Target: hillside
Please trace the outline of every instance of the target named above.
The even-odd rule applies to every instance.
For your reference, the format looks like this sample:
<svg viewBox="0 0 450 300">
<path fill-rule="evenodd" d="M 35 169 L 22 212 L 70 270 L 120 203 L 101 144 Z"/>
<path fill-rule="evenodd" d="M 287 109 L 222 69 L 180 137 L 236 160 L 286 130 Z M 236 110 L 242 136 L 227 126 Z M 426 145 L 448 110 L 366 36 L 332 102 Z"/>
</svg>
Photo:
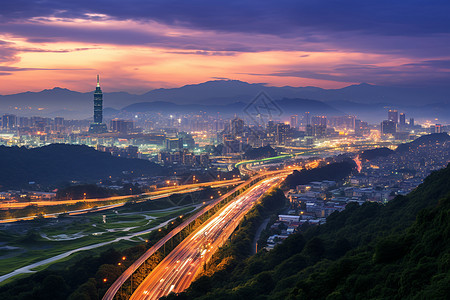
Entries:
<svg viewBox="0 0 450 300">
<path fill-rule="evenodd" d="M 409 143 L 402 144 L 397 147 L 395 151 L 400 153 L 409 151 L 419 147 L 423 145 L 428 145 L 441 144 L 450 141 L 450 136 L 446 133 L 436 133 L 434 134 L 424 135 Z"/>
<path fill-rule="evenodd" d="M 379 157 L 383 157 L 388 156 L 395 153 L 395 151 L 385 147 L 379 147 L 381 148 L 377 148 L 363 151 L 360 156 L 361 159 L 365 160 L 369 160 L 369 161 Z"/>
<path fill-rule="evenodd" d="M 351 204 L 341 213 L 334 212 L 327 220 L 327 224 L 311 228 L 304 233 L 292 235 L 283 243 L 270 252 L 261 252 L 252 257 L 240 259 L 226 256 L 227 250 L 222 249 L 216 256 L 223 258 L 215 263 L 217 271 L 211 276 L 204 276 L 198 279 L 186 292 L 179 295 L 171 295 L 166 299 L 357 299 L 446 299 L 450 291 L 450 164 L 447 168 L 434 172 L 415 190 L 407 196 L 399 196 L 385 205 L 367 202 L 363 205 Z"/>
<path fill-rule="evenodd" d="M 298 185 L 306 184 L 315 181 L 331 180 L 335 181 L 339 181 L 349 176 L 352 172 L 356 170 L 356 163 L 352 160 L 348 159 L 341 162 L 334 163 L 320 167 L 308 170 L 304 169 L 300 171 L 294 170 L 294 172 L 287 177 L 284 182 L 284 186 L 290 188 L 294 188 Z"/>
<path fill-rule="evenodd" d="M 366 150 L 361 153 L 360 158 L 366 160 L 373 160 L 379 157 L 385 157 L 394 154 L 401 154 L 410 151 L 414 151 L 423 146 L 431 146 L 436 145 L 438 146 L 444 143 L 450 142 L 450 136 L 446 133 L 435 133 L 433 134 L 424 135 L 418 138 L 411 142 L 398 145 L 398 147 L 394 150 L 384 147 Z"/>
<path fill-rule="evenodd" d="M 272 157 L 276 156 L 276 151 L 269 145 L 261 147 L 248 149 L 243 155 L 245 159 L 260 159 L 265 158 Z"/>
<path fill-rule="evenodd" d="M 64 182 L 75 180 L 90 182 L 110 177 L 122 177 L 124 172 L 132 172 L 137 175 L 143 174 L 148 175 L 155 175 L 160 173 L 164 170 L 159 166 L 151 162 L 143 160 L 114 157 L 107 153 L 98 151 L 90 147 L 86 146 L 62 144 L 53 144 L 39 148 L 27 149 L 23 147 L 10 147 L 0 146 L 0 164 L 2 167 L 2 172 L 0 172 L 0 183 L 1 189 L 5 189 L 29 187 L 28 183 L 33 182 L 42 186 L 54 186 Z"/>
</svg>

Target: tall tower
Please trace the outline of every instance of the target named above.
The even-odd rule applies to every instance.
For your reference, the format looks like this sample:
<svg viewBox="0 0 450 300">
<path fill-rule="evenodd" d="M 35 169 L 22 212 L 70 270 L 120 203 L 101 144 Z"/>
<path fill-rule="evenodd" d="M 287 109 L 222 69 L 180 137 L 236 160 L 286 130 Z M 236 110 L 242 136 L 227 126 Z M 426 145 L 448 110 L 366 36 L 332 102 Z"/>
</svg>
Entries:
<svg viewBox="0 0 450 300">
<path fill-rule="evenodd" d="M 103 95 L 102 91 L 100 87 L 99 79 L 99 75 L 97 75 L 97 84 L 96 89 L 94 93 L 94 123 L 91 124 L 89 130 L 90 133 L 103 133 L 107 132 L 107 129 L 106 124 L 103 123 Z"/>
<path fill-rule="evenodd" d="M 94 93 L 94 123 L 102 123 L 103 103 L 103 96 L 102 91 L 100 87 L 99 80 L 99 75 L 97 75 L 97 84 L 96 89 Z"/>
</svg>

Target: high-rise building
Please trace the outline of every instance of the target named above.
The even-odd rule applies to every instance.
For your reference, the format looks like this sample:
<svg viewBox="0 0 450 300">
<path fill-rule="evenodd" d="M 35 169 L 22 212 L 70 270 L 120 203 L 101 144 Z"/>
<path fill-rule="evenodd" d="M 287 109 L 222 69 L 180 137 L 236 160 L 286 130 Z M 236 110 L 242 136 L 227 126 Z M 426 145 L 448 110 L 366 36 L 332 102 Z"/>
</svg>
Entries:
<svg viewBox="0 0 450 300">
<path fill-rule="evenodd" d="M 400 113 L 399 118 L 400 116 L 400 119 L 399 123 L 403 128 L 406 124 L 406 117 L 405 113 Z"/>
<path fill-rule="evenodd" d="M 410 127 L 414 127 L 415 125 L 415 123 L 414 118 L 410 118 L 410 122 L 409 123 Z"/>
<path fill-rule="evenodd" d="M 64 128 L 64 118 L 62 117 L 55 117 L 54 120 L 54 124 L 53 129 L 59 131 Z"/>
<path fill-rule="evenodd" d="M 391 121 L 395 122 L 397 125 L 398 121 L 398 112 L 399 111 L 390 109 L 388 112 L 388 120 Z"/>
<path fill-rule="evenodd" d="M 393 120 L 384 120 L 381 124 L 381 133 L 384 134 L 394 134 L 396 133 L 396 129 L 397 125 Z"/>
<path fill-rule="evenodd" d="M 62 117 L 55 117 L 54 120 L 55 125 L 58 126 L 63 126 L 64 124 L 64 118 Z"/>
<path fill-rule="evenodd" d="M 297 128 L 298 126 L 298 115 L 292 115 L 290 118 L 290 124 L 291 128 Z"/>
<path fill-rule="evenodd" d="M 327 117 L 325 116 L 313 116 L 311 120 L 312 125 L 315 126 L 327 126 Z"/>
<path fill-rule="evenodd" d="M 305 112 L 304 121 L 305 124 L 307 125 L 311 125 L 310 120 L 310 114 L 309 112 Z"/>
<path fill-rule="evenodd" d="M 16 128 L 17 123 L 17 119 L 16 115 L 10 114 L 4 114 L 2 118 L 2 128 L 4 129 L 11 130 Z"/>
<path fill-rule="evenodd" d="M 242 151 L 242 146 L 241 142 L 235 139 L 228 135 L 229 136 L 224 136 L 223 145 L 223 149 L 222 151 L 224 155 L 235 153 L 238 153 Z"/>
<path fill-rule="evenodd" d="M 365 136 L 370 135 L 370 128 L 367 122 L 364 122 L 358 119 L 355 119 L 355 135 L 358 136 Z"/>
<path fill-rule="evenodd" d="M 99 82 L 99 75 L 97 75 L 97 84 L 96 89 L 94 93 L 94 123 L 91 124 L 89 130 L 90 133 L 105 133 L 107 130 L 106 124 L 103 123 L 103 95 Z"/>
<path fill-rule="evenodd" d="M 231 133 L 234 138 L 239 137 L 237 136 L 242 137 L 244 129 L 244 122 L 243 120 L 236 117 L 230 121 L 230 129 Z"/>
<path fill-rule="evenodd" d="M 31 125 L 31 123 L 30 118 L 26 117 L 20 117 L 19 120 L 19 125 L 21 128 L 30 127 Z"/>
<path fill-rule="evenodd" d="M 355 116 L 352 116 L 348 115 L 346 116 L 332 116 L 327 118 L 327 126 L 337 129 L 354 129 L 355 127 Z"/>
<path fill-rule="evenodd" d="M 110 121 L 110 130 L 113 132 L 125 133 L 123 134 L 129 133 L 133 131 L 134 125 L 133 121 L 129 120 L 127 120 L 117 119 L 117 118 Z"/>
<path fill-rule="evenodd" d="M 276 138 L 275 142 L 279 145 L 285 145 L 287 136 L 289 132 L 290 126 L 286 124 L 280 123 L 276 125 Z"/>
</svg>

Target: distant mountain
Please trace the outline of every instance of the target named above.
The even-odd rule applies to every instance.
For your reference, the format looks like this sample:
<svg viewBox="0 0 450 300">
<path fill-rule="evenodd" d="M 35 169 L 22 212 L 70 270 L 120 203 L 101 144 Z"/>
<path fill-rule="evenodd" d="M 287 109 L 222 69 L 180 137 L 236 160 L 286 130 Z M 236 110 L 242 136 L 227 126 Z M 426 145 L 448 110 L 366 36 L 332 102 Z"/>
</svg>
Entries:
<svg viewBox="0 0 450 300">
<path fill-rule="evenodd" d="M 38 92 L 27 92 L 9 95 L 0 96 L 0 112 L 14 113 L 18 115 L 38 115 L 50 117 L 60 116 L 74 118 L 84 118 L 91 117 L 93 108 L 93 92 L 83 93 L 73 91 L 63 88 L 56 87 L 52 89 L 48 89 Z M 104 93 L 104 106 L 118 109 L 128 104 L 134 103 L 137 96 L 123 92 Z"/>
<path fill-rule="evenodd" d="M 431 118 L 448 119 L 450 115 L 450 88 L 388 87 L 371 85 L 366 83 L 354 85 L 339 89 L 325 89 L 314 87 L 272 87 L 262 83 L 249 83 L 236 80 L 215 80 L 197 84 L 186 85 L 178 88 L 162 89 L 155 89 L 141 95 L 135 95 L 123 92 L 104 93 L 104 106 L 119 109 L 135 103 L 146 102 L 169 102 L 179 105 L 215 105 L 219 106 L 231 105 L 235 103 L 250 103 L 262 90 L 274 100 L 287 99 L 311 99 L 324 102 L 341 111 L 374 122 L 385 118 L 386 107 L 395 108 L 404 111 L 410 116 Z M 54 116 L 56 112 L 60 115 L 68 117 L 87 118 L 92 116 L 93 92 L 82 93 L 61 88 L 55 88 L 38 92 L 28 92 L 10 95 L 0 96 L 0 111 L 21 114 Z"/>
<path fill-rule="evenodd" d="M 288 86 L 280 87 L 271 87 L 261 83 L 252 84 L 236 80 L 216 80 L 198 84 L 188 85 L 179 88 L 165 89 L 156 89 L 140 96 L 148 101 L 168 101 L 180 104 L 193 103 L 201 104 L 210 103 L 224 103 L 224 104 L 241 101 L 248 103 L 262 90 L 269 94 L 273 99 L 290 98 L 300 98 L 313 99 L 323 101 L 348 101 L 367 104 L 386 103 L 390 105 L 422 105 L 425 103 L 438 103 L 442 102 L 446 103 L 450 103 L 450 88 L 389 87 L 379 86 L 363 83 L 346 87 L 339 89 L 324 89 L 316 87 L 292 87 Z"/>
<path fill-rule="evenodd" d="M 133 171 L 133 174 L 139 175 L 144 174 L 148 176 L 152 176 L 163 173 L 163 168 L 156 164 L 146 160 L 121 158 L 112 156 L 110 153 L 101 152 L 87 146 L 62 144 L 53 144 L 39 148 L 27 149 L 23 147 L 10 147 L 0 146 L 0 164 L 5 171 L 0 173 L 0 189 L 7 189 L 29 187 L 28 182 L 34 182 L 42 186 L 55 186 L 62 183 L 74 180 L 88 182 L 92 182 L 112 176 L 112 178 L 123 177 L 123 172 L 129 172 Z"/>
<path fill-rule="evenodd" d="M 122 111 L 131 113 L 144 112 L 181 113 L 185 113 L 202 111 L 212 113 L 219 112 L 223 114 L 236 114 L 245 116 L 245 108 L 253 104 L 238 102 L 222 105 L 193 104 L 185 105 L 176 104 L 171 102 L 156 101 L 154 102 L 148 102 L 136 103 L 123 108 Z M 283 98 L 282 100 L 273 100 L 280 112 L 285 117 L 295 113 L 301 114 L 307 111 L 313 114 L 338 115 L 343 115 L 345 113 L 323 102 L 314 100 L 294 98 L 296 99 Z"/>
</svg>

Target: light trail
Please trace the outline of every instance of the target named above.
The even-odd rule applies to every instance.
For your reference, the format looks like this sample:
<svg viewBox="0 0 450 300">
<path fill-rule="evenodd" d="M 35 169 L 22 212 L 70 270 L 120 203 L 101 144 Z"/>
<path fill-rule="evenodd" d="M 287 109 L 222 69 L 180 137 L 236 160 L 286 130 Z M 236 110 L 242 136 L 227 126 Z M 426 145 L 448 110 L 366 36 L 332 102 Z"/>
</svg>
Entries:
<svg viewBox="0 0 450 300">
<path fill-rule="evenodd" d="M 81 199 L 71 200 L 45 200 L 24 202 L 20 202 L 4 201 L 0 203 L 0 209 L 22 209 L 28 206 L 33 205 L 40 207 L 46 206 L 65 205 L 72 205 L 81 202 L 92 203 L 125 200 L 147 196 L 157 196 L 168 195 L 176 193 L 182 193 L 189 189 L 212 186 L 217 187 L 234 185 L 244 182 L 238 178 L 237 179 L 225 180 L 221 181 L 207 182 L 183 185 L 179 185 L 171 187 L 166 187 L 160 188 L 156 191 L 134 195 L 116 196 L 104 198 Z"/>
<path fill-rule="evenodd" d="M 201 269 L 204 263 L 208 261 L 216 250 L 220 247 L 233 232 L 244 216 L 261 196 L 274 185 L 278 184 L 285 175 L 278 175 L 267 179 L 263 180 L 256 184 L 245 193 L 237 197 L 218 212 L 194 232 L 185 239 L 170 253 L 163 260 L 145 279 L 134 292 L 130 299 L 157 299 L 172 292 L 178 293 L 183 291 L 189 286 Z"/>
</svg>

